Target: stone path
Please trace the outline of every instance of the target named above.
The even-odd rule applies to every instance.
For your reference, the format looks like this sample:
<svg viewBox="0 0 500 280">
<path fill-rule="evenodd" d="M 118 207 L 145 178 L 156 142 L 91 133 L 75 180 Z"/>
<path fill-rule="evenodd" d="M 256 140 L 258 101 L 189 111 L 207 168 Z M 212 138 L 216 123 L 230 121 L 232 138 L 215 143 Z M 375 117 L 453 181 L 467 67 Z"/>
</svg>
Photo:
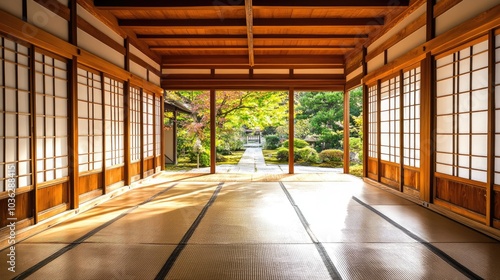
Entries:
<svg viewBox="0 0 500 280">
<path fill-rule="evenodd" d="M 266 165 L 262 149 L 259 147 L 247 147 L 242 157 L 237 165 L 217 165 L 216 170 L 217 173 L 268 173 L 277 174 L 288 173 L 288 164 L 274 164 Z M 319 173 L 328 172 L 343 173 L 343 168 L 326 168 L 322 167 L 300 166 L 295 165 L 295 173 Z M 206 168 L 193 169 L 187 172 L 192 173 L 210 173 L 210 167 L 204 167 Z"/>
</svg>

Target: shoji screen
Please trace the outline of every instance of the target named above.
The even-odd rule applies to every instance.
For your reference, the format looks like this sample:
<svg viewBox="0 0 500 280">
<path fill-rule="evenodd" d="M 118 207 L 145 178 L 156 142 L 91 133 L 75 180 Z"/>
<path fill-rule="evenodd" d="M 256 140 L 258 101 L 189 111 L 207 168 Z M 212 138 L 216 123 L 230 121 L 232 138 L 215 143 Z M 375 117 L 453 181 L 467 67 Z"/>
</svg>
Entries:
<svg viewBox="0 0 500 280">
<path fill-rule="evenodd" d="M 44 182 L 68 176 L 68 113 L 67 106 L 68 102 L 67 65 L 64 60 L 48 54 L 36 52 L 35 57 L 35 79 L 36 101 L 36 111 L 37 149 L 36 153 L 37 165 L 37 182 Z"/>
<path fill-rule="evenodd" d="M 495 51 L 496 55 L 496 63 L 495 67 L 496 71 L 495 84 L 495 116 L 496 131 L 495 140 L 495 177 L 494 182 L 496 185 L 500 185 L 500 35 L 496 35 L 496 47 Z"/>
<path fill-rule="evenodd" d="M 482 182 L 487 182 L 488 112 L 488 42 L 484 41 L 464 48 L 454 53 L 442 57 L 438 57 L 436 63 L 437 70 L 436 75 L 437 80 L 436 101 L 436 171 L 441 173 Z"/>
<path fill-rule="evenodd" d="M 104 99 L 105 113 L 104 117 L 105 121 L 105 150 L 106 164 L 107 168 L 117 165 L 124 164 L 124 99 L 123 82 L 115 80 L 106 76 L 104 79 Z"/>
<path fill-rule="evenodd" d="M 400 145 L 400 111 L 400 77 L 397 76 L 381 83 L 380 109 L 380 132 L 381 136 L 380 140 L 381 154 L 381 159 L 387 161 L 395 163 L 399 163 L 400 159 L 400 153 L 399 149 Z"/>
<path fill-rule="evenodd" d="M 378 158 L 378 154 L 377 147 L 378 143 L 377 138 L 378 140 L 377 132 L 378 134 L 377 123 L 378 120 L 377 115 L 378 115 L 377 108 L 377 84 L 368 88 L 368 152 L 368 156 L 372 158 Z"/>
<path fill-rule="evenodd" d="M 32 185 L 31 178 L 32 173 L 31 164 L 30 103 L 29 78 L 29 48 L 4 38 L 0 36 L 0 192 L 6 191 L 6 179 L 15 178 L 15 187 L 22 187 Z"/>
<path fill-rule="evenodd" d="M 145 159 L 151 157 L 153 157 L 154 153 L 153 149 L 154 145 L 154 131 L 153 127 L 154 123 L 154 96 L 146 92 L 143 92 L 143 143 L 144 151 L 143 149 Z"/>
<path fill-rule="evenodd" d="M 404 165 L 414 167 L 420 167 L 420 67 L 413 69 L 403 73 L 403 82 L 404 87 L 403 90 L 403 98 L 404 102 L 403 106 L 404 114 L 403 130 L 404 142 Z"/>
<path fill-rule="evenodd" d="M 161 134 L 163 130 L 162 120 L 163 112 L 161 112 L 161 100 L 158 96 L 155 99 L 155 155 L 156 157 L 161 155 Z"/>
<path fill-rule="evenodd" d="M 103 165 L 103 114 L 102 85 L 101 76 L 99 73 L 86 70 L 79 68 L 78 71 L 78 133 L 79 171 L 81 172 L 97 170 L 101 170 Z"/>
<path fill-rule="evenodd" d="M 129 105 L 130 111 L 130 141 L 131 161 L 132 163 L 137 162 L 141 159 L 141 90 L 134 87 L 130 87 L 130 107 Z"/>
</svg>

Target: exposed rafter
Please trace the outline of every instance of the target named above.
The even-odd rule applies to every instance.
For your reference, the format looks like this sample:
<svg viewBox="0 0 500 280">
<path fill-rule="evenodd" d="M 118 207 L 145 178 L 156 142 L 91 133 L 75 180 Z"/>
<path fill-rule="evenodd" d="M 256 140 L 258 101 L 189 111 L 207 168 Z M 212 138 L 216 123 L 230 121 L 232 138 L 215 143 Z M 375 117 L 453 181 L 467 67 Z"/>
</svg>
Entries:
<svg viewBox="0 0 500 280">
<path fill-rule="evenodd" d="M 135 8 L 150 9 L 173 8 L 187 8 L 185 7 L 200 8 L 229 7 L 234 7 L 243 6 L 243 1 L 224 1 L 202 0 L 178 1 L 148 0 L 143 0 L 139 1 L 133 0 L 122 0 L 118 1 L 114 0 L 94 0 L 94 5 L 102 9 L 124 9 Z M 310 0 L 306 1 L 300 0 L 275 0 L 271 1 L 267 0 L 254 0 L 254 6 L 257 7 L 339 7 L 383 7 L 388 8 L 395 7 L 408 6 L 410 1 L 408 0 L 391 1 L 383 0 L 338 0 L 334 1 L 330 0 Z"/>
<path fill-rule="evenodd" d="M 254 41 L 253 32 L 253 21 L 254 21 L 253 17 L 252 0 L 245 0 L 245 7 L 246 23 L 248 47 L 249 65 L 251 67 L 253 67 L 255 63 L 254 60 Z"/>
<path fill-rule="evenodd" d="M 238 40 L 247 41 L 247 35 L 226 35 L 222 34 L 218 35 L 176 35 L 154 34 L 138 34 L 136 38 L 151 41 L 178 41 L 182 40 L 193 41 L 217 41 Z M 279 40 L 305 40 L 309 41 L 314 40 L 323 40 L 346 39 L 355 39 L 368 38 L 368 34 L 253 34 L 254 40 L 262 39 Z"/>
<path fill-rule="evenodd" d="M 230 67 L 248 67 L 248 57 L 235 55 L 229 56 L 210 55 L 206 56 L 201 55 L 199 56 L 163 56 L 162 65 L 171 68 L 181 67 L 196 68 L 209 68 L 229 66 Z M 335 68 L 344 66 L 344 56 L 320 55 L 312 56 L 290 55 L 285 56 L 269 55 L 255 56 L 255 66 L 277 67 L 288 66 L 314 66 L 319 67 L 324 66 Z"/>
<path fill-rule="evenodd" d="M 356 47 L 353 45 L 324 45 L 304 46 L 296 45 L 292 46 L 276 45 L 254 45 L 252 48 L 252 54 L 254 50 L 348 50 Z M 189 50 L 196 50 L 200 51 L 205 50 L 246 50 L 250 48 L 246 45 L 229 45 L 207 46 L 201 46 L 179 45 L 172 45 L 170 46 L 166 45 L 164 46 L 154 46 L 150 47 L 151 50 L 158 51 L 166 51 Z M 253 60 L 253 58 L 250 59 Z"/>
<path fill-rule="evenodd" d="M 260 27 L 320 27 L 362 26 L 379 26 L 383 25 L 385 21 L 384 18 L 378 17 L 373 18 L 286 18 L 279 18 L 253 19 L 253 26 Z M 150 19 L 123 19 L 119 21 L 119 25 L 125 28 L 183 28 L 181 29 L 192 28 L 207 29 L 220 28 L 224 29 L 233 28 L 240 28 L 246 26 L 246 20 L 242 19 L 227 19 L 223 20 L 217 19 L 198 19 L 180 20 L 160 19 L 156 20 Z"/>
</svg>

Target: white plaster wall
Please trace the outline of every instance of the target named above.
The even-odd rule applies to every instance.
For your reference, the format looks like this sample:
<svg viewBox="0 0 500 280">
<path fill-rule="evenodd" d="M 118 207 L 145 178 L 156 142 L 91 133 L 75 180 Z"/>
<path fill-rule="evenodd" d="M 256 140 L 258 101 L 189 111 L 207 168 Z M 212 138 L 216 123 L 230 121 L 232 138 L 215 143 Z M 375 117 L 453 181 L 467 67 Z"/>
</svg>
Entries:
<svg viewBox="0 0 500 280">
<path fill-rule="evenodd" d="M 456 26 L 497 5 L 500 4 L 500 0 L 464 0 L 443 14 L 436 18 L 436 36 L 442 34 Z"/>
<path fill-rule="evenodd" d="M 372 72 L 378 69 L 384 65 L 384 53 L 382 53 L 380 54 L 371 60 L 367 62 L 367 69 L 368 73 Z"/>
<path fill-rule="evenodd" d="M 68 22 L 64 19 L 55 13 L 51 11 L 40 5 L 32 0 L 28 0 L 27 3 L 28 18 L 28 22 L 62 39 L 67 41 L 69 38 L 68 29 Z"/>
<path fill-rule="evenodd" d="M 124 56 L 120 53 L 115 50 L 104 43 L 101 42 L 97 39 L 80 29 L 78 29 L 78 46 L 85 50 L 94 54 L 124 69 Z"/>
<path fill-rule="evenodd" d="M 399 23 L 399 24 L 394 27 L 381 37 L 370 45 L 369 47 L 368 45 L 367 52 L 369 53 L 386 41 L 391 37 L 404 28 L 409 24 L 414 21 L 420 16 L 426 12 L 426 5 L 424 4 L 416 10 L 410 15 Z"/>
<path fill-rule="evenodd" d="M 149 75 L 149 81 L 154 84 L 158 86 L 162 85 L 161 84 L 161 78 L 158 76 L 150 72 Z"/>
<path fill-rule="evenodd" d="M 136 63 L 132 61 L 130 61 L 130 72 L 144 79 L 145 80 L 147 80 L 147 69 Z"/>
<path fill-rule="evenodd" d="M 162 74 L 166 75 L 173 74 L 211 74 L 211 69 L 163 69 L 162 72 Z"/>
<path fill-rule="evenodd" d="M 158 70 L 160 70 L 160 65 L 148 56 L 131 44 L 130 47 L 130 53 L 133 54 L 138 57 L 151 66 Z"/>
<path fill-rule="evenodd" d="M 289 69 L 254 69 L 254 74 L 289 74 Z"/>
<path fill-rule="evenodd" d="M 86 10 L 84 8 L 79 5 L 77 5 L 77 11 L 78 15 L 105 34 L 118 43 L 122 46 L 124 46 L 124 39 L 105 24 L 100 21 Z"/>
<path fill-rule="evenodd" d="M 358 68 L 354 71 L 346 76 L 346 81 L 350 81 L 351 80 L 357 76 L 361 74 L 362 74 L 363 70 L 363 67 L 360 67 Z"/>
<path fill-rule="evenodd" d="M 405 54 L 409 51 L 417 47 L 426 42 L 426 27 L 424 26 L 407 37 L 399 42 L 395 45 L 388 49 L 388 62 L 390 62 Z"/>
<path fill-rule="evenodd" d="M 294 69 L 294 74 L 344 74 L 344 69 L 342 69 L 336 68 L 338 69 L 333 68 L 329 69 L 330 68 L 321 68 L 319 69 Z"/>
<path fill-rule="evenodd" d="M 16 1 L 12 0 L 8 1 L 6 0 L 2 0 L 4 1 L 0 1 L 0 9 L 9 13 L 19 18 L 22 18 L 22 1 Z"/>
</svg>

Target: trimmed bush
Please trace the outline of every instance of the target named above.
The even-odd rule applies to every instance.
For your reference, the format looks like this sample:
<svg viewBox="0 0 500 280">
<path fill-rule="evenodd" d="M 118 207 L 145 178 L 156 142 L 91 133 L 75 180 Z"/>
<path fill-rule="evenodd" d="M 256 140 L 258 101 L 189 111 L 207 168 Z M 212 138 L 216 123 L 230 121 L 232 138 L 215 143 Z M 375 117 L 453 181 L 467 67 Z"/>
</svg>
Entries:
<svg viewBox="0 0 500 280">
<path fill-rule="evenodd" d="M 296 149 L 300 149 L 309 146 L 309 144 L 305 141 L 301 139 L 294 139 L 294 148 Z M 289 148 L 289 140 L 287 140 L 283 142 L 282 146 L 286 148 Z"/>
<path fill-rule="evenodd" d="M 310 147 L 303 147 L 305 148 L 298 149 L 295 156 L 299 159 L 310 163 L 318 163 L 319 161 L 319 156 L 317 152 L 314 148 Z"/>
<path fill-rule="evenodd" d="M 361 165 L 352 165 L 354 166 L 350 166 L 349 173 L 352 175 L 359 177 L 363 177 L 363 166 Z"/>
<path fill-rule="evenodd" d="M 208 167 L 210 164 L 210 157 L 208 153 L 206 152 L 201 152 L 200 155 L 199 161 L 200 167 Z M 191 163 L 196 163 L 197 161 L 197 155 L 198 154 L 190 152 L 192 153 L 189 153 L 189 158 Z"/>
<path fill-rule="evenodd" d="M 264 148 L 268 150 L 274 150 L 278 148 L 280 140 L 278 136 L 274 135 L 267 135 L 269 136 L 265 136 L 265 144 Z"/>
<path fill-rule="evenodd" d="M 280 147 L 277 151 L 276 158 L 277 156 L 278 161 L 288 161 L 289 157 L 289 152 L 288 148 Z"/>
<path fill-rule="evenodd" d="M 324 162 L 333 167 L 342 167 L 343 165 L 343 151 L 334 149 L 327 149 L 319 153 L 319 159 L 323 162 Z"/>
</svg>

